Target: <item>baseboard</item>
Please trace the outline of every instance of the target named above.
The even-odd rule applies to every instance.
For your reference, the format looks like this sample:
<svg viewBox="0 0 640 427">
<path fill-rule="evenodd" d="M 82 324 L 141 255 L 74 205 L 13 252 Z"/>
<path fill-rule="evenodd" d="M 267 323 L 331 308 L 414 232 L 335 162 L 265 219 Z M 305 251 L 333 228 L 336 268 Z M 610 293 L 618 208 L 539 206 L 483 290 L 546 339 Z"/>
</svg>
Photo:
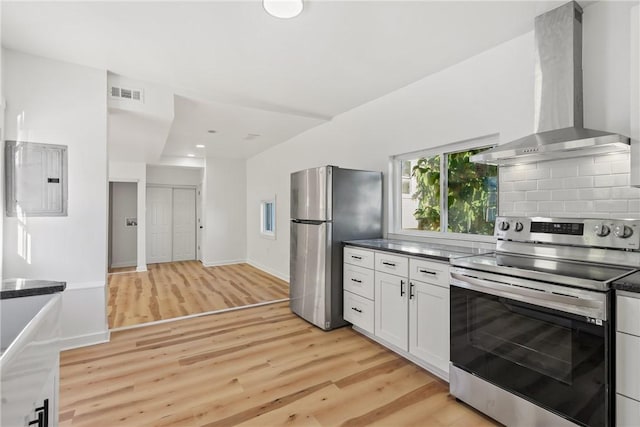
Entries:
<svg viewBox="0 0 640 427">
<path fill-rule="evenodd" d="M 245 263 L 248 261 L 244 259 L 240 259 L 238 260 L 233 260 L 213 261 L 214 262 L 205 260 L 201 261 L 204 267 L 210 267 L 228 265 L 238 264 Z"/>
<path fill-rule="evenodd" d="M 135 267 L 137 263 L 136 263 L 135 259 L 134 261 L 126 261 L 122 262 L 114 263 L 111 264 L 110 268 L 116 268 L 131 267 Z"/>
<path fill-rule="evenodd" d="M 110 330 L 100 332 L 70 337 L 63 337 L 60 341 L 61 351 L 67 350 L 109 342 L 110 338 Z"/>
<path fill-rule="evenodd" d="M 95 282 L 83 282 L 67 283 L 64 291 L 79 290 L 94 288 L 104 288 L 107 284 L 103 281 L 99 281 Z"/>
<path fill-rule="evenodd" d="M 145 272 L 149 270 L 147 270 L 147 266 L 145 263 L 144 265 L 138 266 L 136 268 L 136 272 Z"/>
<path fill-rule="evenodd" d="M 282 280 L 288 283 L 289 281 L 289 276 L 288 274 L 284 274 L 280 272 L 265 266 L 252 260 L 247 260 L 246 263 L 269 274 L 281 279 Z"/>
</svg>

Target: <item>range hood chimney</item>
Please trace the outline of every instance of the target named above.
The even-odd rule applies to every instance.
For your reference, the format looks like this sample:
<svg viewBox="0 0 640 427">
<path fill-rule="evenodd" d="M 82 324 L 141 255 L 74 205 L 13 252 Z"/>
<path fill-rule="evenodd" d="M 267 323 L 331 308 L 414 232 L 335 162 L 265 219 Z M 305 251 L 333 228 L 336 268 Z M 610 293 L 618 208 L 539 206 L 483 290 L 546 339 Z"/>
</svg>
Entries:
<svg viewBox="0 0 640 427">
<path fill-rule="evenodd" d="M 514 141 L 500 145 L 471 157 L 471 162 L 499 165 L 521 164 L 599 154 L 629 151 L 630 145 L 629 138 L 622 135 L 583 128 L 582 35 L 582 9 L 576 2 L 572 1 L 535 18 L 535 73 L 534 92 L 536 133 Z"/>
</svg>

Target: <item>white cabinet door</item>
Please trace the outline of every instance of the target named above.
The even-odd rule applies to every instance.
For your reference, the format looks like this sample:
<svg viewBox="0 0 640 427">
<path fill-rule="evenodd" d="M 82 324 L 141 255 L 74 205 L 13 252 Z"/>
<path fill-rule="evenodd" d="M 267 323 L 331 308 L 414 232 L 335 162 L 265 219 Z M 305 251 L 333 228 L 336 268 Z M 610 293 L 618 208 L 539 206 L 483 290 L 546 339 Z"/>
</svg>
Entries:
<svg viewBox="0 0 640 427">
<path fill-rule="evenodd" d="M 638 427 L 640 424 L 640 401 L 633 400 L 619 394 L 616 394 L 616 427 Z"/>
<path fill-rule="evenodd" d="M 172 245 L 173 261 L 192 260 L 196 259 L 196 204 L 195 189 L 185 189 L 175 188 L 173 191 L 173 243 Z"/>
<path fill-rule="evenodd" d="M 401 277 L 376 271 L 375 276 L 375 335 L 404 350 L 408 350 L 408 279 Z"/>
<path fill-rule="evenodd" d="M 146 213 L 146 241 L 147 263 L 153 263 L 168 262 L 172 261 L 172 188 L 148 187 L 147 190 Z"/>
<path fill-rule="evenodd" d="M 412 281 L 410 285 L 409 316 L 409 352 L 417 357 L 438 368 L 445 372 L 449 370 L 449 345 L 450 339 L 449 332 L 450 328 L 449 321 L 449 289 L 442 287 L 416 281 Z"/>
</svg>

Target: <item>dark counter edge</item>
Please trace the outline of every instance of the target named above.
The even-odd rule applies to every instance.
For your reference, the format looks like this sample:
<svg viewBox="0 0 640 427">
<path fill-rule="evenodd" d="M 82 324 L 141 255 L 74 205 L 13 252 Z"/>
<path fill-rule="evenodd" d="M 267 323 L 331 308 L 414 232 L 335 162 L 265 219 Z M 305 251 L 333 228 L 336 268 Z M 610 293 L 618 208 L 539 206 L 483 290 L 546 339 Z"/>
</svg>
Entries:
<svg viewBox="0 0 640 427">
<path fill-rule="evenodd" d="M 612 288 L 616 290 L 625 291 L 635 293 L 640 293 L 640 284 L 637 284 L 625 282 L 619 282 L 611 284 L 611 288 Z"/>
<path fill-rule="evenodd" d="M 383 249 L 377 246 L 373 245 L 368 245 L 365 243 L 360 243 L 356 241 L 348 241 L 342 242 L 343 246 L 351 246 L 364 248 L 373 250 L 377 250 L 386 252 L 390 252 L 404 255 L 417 257 L 448 262 L 450 261 L 450 257 L 444 256 L 431 255 L 414 252 L 405 251 L 394 249 L 385 248 Z"/>
<path fill-rule="evenodd" d="M 56 283 L 49 286 L 43 287 L 36 287 L 32 288 L 4 290 L 0 291 L 0 299 L 7 299 L 51 294 L 64 291 L 66 287 L 66 282 L 51 282 Z"/>
</svg>

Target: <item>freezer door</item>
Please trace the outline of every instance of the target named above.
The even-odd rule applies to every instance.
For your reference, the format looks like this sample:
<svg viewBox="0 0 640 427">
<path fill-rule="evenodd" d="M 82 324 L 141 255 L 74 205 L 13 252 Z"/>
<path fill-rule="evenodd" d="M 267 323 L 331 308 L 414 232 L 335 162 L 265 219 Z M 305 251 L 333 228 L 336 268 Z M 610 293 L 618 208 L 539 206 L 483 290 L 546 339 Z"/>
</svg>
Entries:
<svg viewBox="0 0 640 427">
<path fill-rule="evenodd" d="M 332 196 L 331 192 L 332 172 L 332 166 L 325 166 L 323 167 L 309 169 L 297 172 L 291 174 L 291 218 L 296 219 L 309 220 L 328 221 L 332 219 L 332 213 L 331 204 Z"/>
<path fill-rule="evenodd" d="M 314 223 L 299 223 L 292 220 L 291 224 L 290 281 L 290 307 L 292 311 L 306 320 L 323 329 L 329 329 L 331 324 L 329 305 L 331 301 L 330 289 L 331 279 L 330 271 L 331 257 L 328 253 L 330 242 L 327 237 L 331 235 L 331 223 L 322 222 Z"/>
</svg>

